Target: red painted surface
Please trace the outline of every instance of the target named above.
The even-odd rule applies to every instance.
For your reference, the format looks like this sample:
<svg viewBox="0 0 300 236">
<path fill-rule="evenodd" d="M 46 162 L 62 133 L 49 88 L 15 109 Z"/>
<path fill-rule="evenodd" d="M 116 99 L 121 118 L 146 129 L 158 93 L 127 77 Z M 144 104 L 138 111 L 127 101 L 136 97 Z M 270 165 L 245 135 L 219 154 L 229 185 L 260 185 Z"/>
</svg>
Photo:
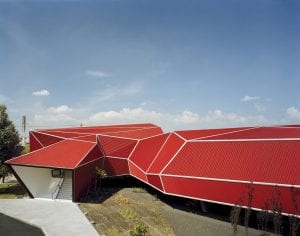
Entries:
<svg viewBox="0 0 300 236">
<path fill-rule="evenodd" d="M 139 139 L 146 138 L 152 136 L 157 135 L 162 133 L 162 131 L 160 127 L 147 127 L 149 128 L 138 129 L 140 130 L 125 131 L 127 132 L 121 131 L 123 132 L 106 133 L 106 135 L 111 135 L 111 136 L 128 138 Z"/>
<path fill-rule="evenodd" d="M 83 142 L 71 140 L 64 140 L 48 147 L 43 148 L 19 157 L 12 159 L 7 162 L 9 164 L 13 164 L 35 166 L 55 167 L 60 168 L 68 168 L 72 169 L 76 167 L 79 162 L 81 161 L 82 157 L 86 155 L 94 145 L 93 143 Z"/>
<path fill-rule="evenodd" d="M 131 153 L 137 142 L 137 140 L 127 139 L 117 137 L 103 136 L 99 135 L 98 138 L 99 145 L 101 145 L 102 149 L 104 152 L 106 156 L 110 156 L 124 158 L 128 158 L 129 154 Z"/>
<path fill-rule="evenodd" d="M 249 127 L 244 127 L 242 128 L 233 128 L 215 129 L 196 130 L 188 130 L 176 131 L 179 135 L 188 140 L 195 139 L 203 138 L 205 137 L 219 135 L 224 133 L 241 131 L 247 129 L 249 129 Z"/>
<path fill-rule="evenodd" d="M 163 173 L 167 174 L 215 178 L 240 180 L 266 182 L 271 183 L 292 184 L 296 184 L 300 185 L 300 160 L 299 156 L 300 152 L 300 141 L 254 141 L 248 142 L 239 141 L 235 142 L 199 142 L 187 143 L 181 151 L 165 170 Z"/>
<path fill-rule="evenodd" d="M 162 191 L 164 191 L 163 188 L 160 178 L 158 175 L 149 175 L 148 173 L 147 178 L 149 183 Z"/>
<path fill-rule="evenodd" d="M 30 133 L 29 135 L 30 147 L 30 152 L 34 151 L 43 147 L 42 145 L 38 140 L 33 134 L 34 133 Z"/>
<path fill-rule="evenodd" d="M 216 202 L 223 204 L 239 204 L 246 206 L 248 182 L 257 182 L 250 186 L 254 188 L 253 198 L 253 207 L 262 209 L 268 199 L 276 198 L 276 193 L 280 193 L 279 201 L 283 204 L 283 212 L 295 214 L 292 204 L 290 186 L 295 185 L 294 189 L 300 191 L 300 125 L 269 127 L 250 127 L 203 130 L 179 131 L 163 134 L 159 127 L 151 124 L 124 125 L 95 127 L 81 127 L 31 131 L 30 136 L 30 142 L 31 153 L 7 161 L 7 164 L 39 166 L 74 169 L 74 199 L 78 200 L 80 195 L 84 194 L 91 182 L 96 165 L 106 170 L 109 176 L 124 175 L 131 175 L 168 194 Z M 296 201 L 300 207 L 300 194 Z M 275 187 L 276 183 L 285 185 Z"/>
<path fill-rule="evenodd" d="M 78 140 L 87 141 L 96 143 L 97 137 L 96 139 L 96 135 L 85 135 L 83 136 L 75 137 L 72 139 Z"/>
<path fill-rule="evenodd" d="M 85 135 L 90 135 L 88 134 L 82 133 L 76 132 L 78 133 L 74 132 L 69 132 L 53 131 L 43 131 L 43 133 L 52 135 L 57 136 L 63 138 L 73 138 Z"/>
<path fill-rule="evenodd" d="M 145 182 L 147 182 L 147 178 L 145 174 L 145 173 L 133 164 L 129 162 L 129 167 L 130 173 L 131 175 L 136 177 L 141 180 Z"/>
<path fill-rule="evenodd" d="M 103 158 L 101 158 L 93 161 L 85 165 L 83 165 L 74 169 L 74 187 L 73 192 L 74 196 L 73 201 L 78 201 L 79 200 L 81 196 L 85 196 L 87 193 L 88 188 L 94 187 L 93 186 L 93 184 L 96 176 L 95 173 L 95 166 L 102 166 L 103 160 Z"/>
<path fill-rule="evenodd" d="M 64 140 L 63 138 L 52 136 L 42 133 L 32 131 L 34 132 L 32 132 L 34 135 L 39 141 L 43 146 L 48 146 L 50 145 L 61 141 Z"/>
<path fill-rule="evenodd" d="M 291 138 L 299 138 L 300 136 L 300 129 L 298 128 L 293 129 L 291 128 L 281 128 L 263 127 L 259 127 L 261 128 L 249 129 L 251 130 L 246 130 L 239 132 L 225 134 L 214 137 L 206 138 L 211 140 L 214 139 L 262 139 Z"/>
<path fill-rule="evenodd" d="M 172 158 L 184 143 L 184 141 L 176 135 L 172 133 L 171 133 L 169 137 L 164 145 L 158 154 L 155 160 L 150 167 L 148 171 L 148 173 L 154 173 L 158 174 L 159 173 L 165 168 L 167 164 Z"/>
<path fill-rule="evenodd" d="M 249 184 L 236 183 L 215 181 L 192 179 L 188 178 L 170 177 L 162 176 L 162 178 L 165 189 L 166 192 L 180 196 L 219 202 L 219 203 L 232 204 L 232 205 L 237 204 L 244 206 L 247 206 L 248 193 Z M 266 202 L 267 202 L 271 199 L 276 199 L 278 193 L 280 193 L 279 201 L 283 206 L 283 213 L 290 213 L 294 212 L 292 204 L 292 199 L 291 188 L 270 186 L 256 185 L 254 184 L 249 186 L 254 189 L 253 196 L 253 200 L 252 207 L 255 208 L 263 209 Z M 300 208 L 296 212 L 297 215 L 300 215 Z M 271 210 L 271 206 L 270 204 L 269 210 Z M 299 197 L 298 202 L 299 204 Z"/>
<path fill-rule="evenodd" d="M 79 166 L 94 160 L 104 156 L 100 149 L 99 145 L 95 144 L 93 148 L 91 149 L 87 155 L 83 157 L 81 161 L 78 165 Z"/>
<path fill-rule="evenodd" d="M 110 176 L 127 175 L 129 174 L 128 163 L 129 162 L 125 159 L 110 158 L 106 157 L 104 161 L 104 165 L 103 169 L 106 170 L 107 174 Z"/>
<path fill-rule="evenodd" d="M 159 127 L 158 126 L 151 124 L 127 124 L 125 125 L 118 125 L 104 126 L 84 127 L 66 128 L 50 129 L 52 130 L 47 129 L 38 131 L 55 131 L 74 132 L 84 133 L 97 134 L 102 134 L 114 132 L 124 131 L 135 130 L 143 128 Z"/>
<path fill-rule="evenodd" d="M 163 134 L 161 135 L 142 140 L 139 143 L 135 150 L 130 159 L 133 162 L 145 171 L 146 171 L 149 166 L 167 138 L 169 134 Z"/>
</svg>

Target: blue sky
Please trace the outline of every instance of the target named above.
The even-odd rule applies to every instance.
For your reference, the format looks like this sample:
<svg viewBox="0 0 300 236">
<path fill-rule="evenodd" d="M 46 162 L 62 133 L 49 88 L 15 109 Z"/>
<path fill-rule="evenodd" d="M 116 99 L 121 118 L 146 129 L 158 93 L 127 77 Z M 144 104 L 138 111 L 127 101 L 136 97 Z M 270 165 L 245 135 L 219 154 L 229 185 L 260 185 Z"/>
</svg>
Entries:
<svg viewBox="0 0 300 236">
<path fill-rule="evenodd" d="M 97 1 L 0 1 L 0 102 L 7 105 L 10 117 L 18 127 L 21 122 L 21 115 L 26 114 L 29 128 L 76 126 L 82 123 L 86 125 L 95 125 L 119 123 L 152 122 L 162 126 L 165 130 L 180 129 L 195 129 L 215 127 L 300 123 L 300 5 L 299 1 L 262 0 L 240 1 L 236 0 L 200 1 L 101 0 Z"/>
</svg>

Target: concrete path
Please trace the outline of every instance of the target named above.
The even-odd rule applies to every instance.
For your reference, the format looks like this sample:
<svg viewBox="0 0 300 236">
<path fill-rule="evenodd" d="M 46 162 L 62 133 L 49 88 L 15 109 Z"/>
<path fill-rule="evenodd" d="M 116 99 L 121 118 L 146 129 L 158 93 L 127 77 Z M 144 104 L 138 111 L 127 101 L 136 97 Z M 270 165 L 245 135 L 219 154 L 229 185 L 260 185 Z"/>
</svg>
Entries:
<svg viewBox="0 0 300 236">
<path fill-rule="evenodd" d="M 69 236 L 83 236 L 98 236 L 98 234 L 94 228 L 87 219 L 75 203 L 70 202 L 54 201 L 31 199 L 4 199 L 0 201 L 0 212 L 4 214 L 34 225 L 40 227 L 47 235 L 52 236 L 62 236 L 60 235 Z"/>
</svg>

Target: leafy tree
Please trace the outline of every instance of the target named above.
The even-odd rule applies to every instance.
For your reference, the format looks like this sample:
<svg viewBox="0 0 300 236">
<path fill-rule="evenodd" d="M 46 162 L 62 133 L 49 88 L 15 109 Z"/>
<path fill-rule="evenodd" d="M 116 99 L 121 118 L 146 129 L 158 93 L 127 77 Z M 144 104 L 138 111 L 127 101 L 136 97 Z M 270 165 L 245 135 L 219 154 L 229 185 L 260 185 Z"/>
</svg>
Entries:
<svg viewBox="0 0 300 236">
<path fill-rule="evenodd" d="M 13 157 L 18 156 L 21 154 L 22 148 L 20 145 L 20 138 L 18 133 L 13 123 L 9 119 L 6 106 L 0 104 L 0 161 L 1 173 L 6 173 L 6 174 L 2 175 L 3 181 L 7 173 L 7 169 L 3 166 L 5 161 L 10 159 Z"/>
</svg>

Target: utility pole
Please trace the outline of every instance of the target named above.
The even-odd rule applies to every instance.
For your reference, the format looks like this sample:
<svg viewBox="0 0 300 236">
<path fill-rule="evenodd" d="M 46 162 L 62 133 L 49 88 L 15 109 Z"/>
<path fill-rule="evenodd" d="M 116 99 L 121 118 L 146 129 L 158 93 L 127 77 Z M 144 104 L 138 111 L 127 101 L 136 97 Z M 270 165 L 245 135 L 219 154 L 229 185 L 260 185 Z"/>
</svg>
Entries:
<svg viewBox="0 0 300 236">
<path fill-rule="evenodd" d="M 25 146 L 25 142 L 26 128 L 26 115 L 23 115 L 22 118 L 22 134 L 23 132 L 22 137 L 22 145 Z"/>
</svg>

